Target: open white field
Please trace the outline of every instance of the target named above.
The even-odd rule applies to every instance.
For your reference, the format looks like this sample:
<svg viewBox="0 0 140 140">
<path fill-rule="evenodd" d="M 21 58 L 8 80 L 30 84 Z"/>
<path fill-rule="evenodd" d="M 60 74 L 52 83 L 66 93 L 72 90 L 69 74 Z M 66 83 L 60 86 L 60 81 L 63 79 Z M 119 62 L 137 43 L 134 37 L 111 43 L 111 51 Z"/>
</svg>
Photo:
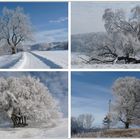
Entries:
<svg viewBox="0 0 140 140">
<path fill-rule="evenodd" d="M 68 66 L 68 51 L 64 50 L 59 51 L 61 50 L 56 51 L 58 50 L 54 51 L 36 51 L 32 52 L 40 56 L 48 59 L 49 60 L 50 60 L 56 64 L 63 68 L 67 68 Z"/>
</svg>

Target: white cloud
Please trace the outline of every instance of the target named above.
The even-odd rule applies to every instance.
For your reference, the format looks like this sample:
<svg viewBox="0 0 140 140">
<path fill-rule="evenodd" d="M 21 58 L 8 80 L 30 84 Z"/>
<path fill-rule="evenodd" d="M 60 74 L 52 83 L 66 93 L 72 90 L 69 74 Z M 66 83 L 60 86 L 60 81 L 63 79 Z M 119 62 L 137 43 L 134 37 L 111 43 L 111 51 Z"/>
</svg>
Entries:
<svg viewBox="0 0 140 140">
<path fill-rule="evenodd" d="M 67 41 L 68 36 L 67 33 L 68 35 L 67 30 L 66 28 L 61 28 L 63 29 L 58 29 L 50 30 L 40 31 L 35 33 L 35 39 L 33 39 L 37 42 L 35 43 L 50 42 L 65 41 Z"/>
<path fill-rule="evenodd" d="M 69 19 L 66 17 L 60 17 L 60 18 L 53 20 L 48 21 L 51 23 L 59 23 L 67 21 Z"/>
</svg>

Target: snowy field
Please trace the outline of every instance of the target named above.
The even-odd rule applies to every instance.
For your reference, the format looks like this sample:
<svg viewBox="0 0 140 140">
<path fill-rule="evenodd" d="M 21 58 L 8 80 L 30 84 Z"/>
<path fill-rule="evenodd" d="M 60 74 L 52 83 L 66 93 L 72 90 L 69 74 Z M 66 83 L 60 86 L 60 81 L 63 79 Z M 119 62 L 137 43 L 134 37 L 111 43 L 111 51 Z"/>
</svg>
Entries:
<svg viewBox="0 0 140 140">
<path fill-rule="evenodd" d="M 68 64 L 68 51 L 32 51 L 30 52 L 24 52 L 13 55 L 10 55 L 0 56 L 0 68 L 20 69 L 47 69 L 56 68 L 54 69 L 63 68 L 67 68 Z"/>
<path fill-rule="evenodd" d="M 7 139 L 11 138 L 9 139 L 18 138 L 39 138 L 37 139 L 45 138 L 43 139 L 48 138 L 68 138 L 68 120 L 66 119 L 61 119 L 63 120 L 59 121 L 58 125 L 56 127 L 52 128 L 48 128 L 43 125 L 42 127 L 38 128 L 26 128 L 28 127 L 24 128 L 0 128 L 0 139 Z"/>
<path fill-rule="evenodd" d="M 64 50 L 62 51 L 58 50 L 60 51 L 34 51 L 34 53 L 42 57 L 46 57 L 50 60 L 54 62 L 56 64 L 62 67 L 63 68 L 67 68 L 68 66 L 68 51 Z"/>
<path fill-rule="evenodd" d="M 90 68 L 88 69 L 140 69 L 140 64 L 86 64 L 85 62 L 87 61 L 84 61 L 90 59 L 86 56 L 78 53 L 72 53 L 71 58 L 72 56 L 71 61 L 73 62 L 71 62 L 73 70 L 74 69 L 78 69 L 79 68 L 86 69 Z"/>
</svg>

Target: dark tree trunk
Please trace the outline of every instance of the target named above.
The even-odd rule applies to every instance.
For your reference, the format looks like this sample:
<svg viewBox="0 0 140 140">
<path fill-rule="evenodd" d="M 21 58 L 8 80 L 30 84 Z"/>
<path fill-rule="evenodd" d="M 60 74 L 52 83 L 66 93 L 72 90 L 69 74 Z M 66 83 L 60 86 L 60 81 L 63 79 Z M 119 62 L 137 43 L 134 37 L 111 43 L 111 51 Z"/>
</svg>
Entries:
<svg viewBox="0 0 140 140">
<path fill-rule="evenodd" d="M 16 54 L 16 48 L 14 47 L 10 48 L 12 49 L 12 54 Z"/>
<path fill-rule="evenodd" d="M 125 129 L 128 129 L 129 127 L 129 122 L 125 122 Z"/>
<path fill-rule="evenodd" d="M 26 121 L 26 116 L 24 116 L 24 123 L 27 124 Z"/>
<path fill-rule="evenodd" d="M 123 57 L 118 57 L 117 61 L 118 60 L 119 61 L 124 60 L 125 62 L 125 64 L 131 64 L 129 63 L 135 64 L 140 63 L 140 60 L 138 60 L 135 58 L 130 57 L 126 57 L 122 56 Z"/>
<path fill-rule="evenodd" d="M 13 123 L 13 127 L 16 127 L 18 123 L 17 120 L 16 116 L 12 114 L 12 115 L 11 119 Z"/>
<path fill-rule="evenodd" d="M 14 114 L 13 113 L 11 119 L 13 123 L 13 127 L 15 128 L 16 127 L 24 127 L 28 125 L 26 119 L 27 119 L 26 116 L 18 116 Z"/>
</svg>

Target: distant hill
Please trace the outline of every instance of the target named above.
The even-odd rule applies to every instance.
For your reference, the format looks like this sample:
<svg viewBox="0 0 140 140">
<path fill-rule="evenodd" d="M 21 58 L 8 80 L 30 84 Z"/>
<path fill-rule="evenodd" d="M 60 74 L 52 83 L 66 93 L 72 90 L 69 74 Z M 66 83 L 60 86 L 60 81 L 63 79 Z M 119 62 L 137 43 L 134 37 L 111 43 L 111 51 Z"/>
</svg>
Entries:
<svg viewBox="0 0 140 140">
<path fill-rule="evenodd" d="M 42 51 L 57 50 L 67 50 L 68 48 L 68 42 L 53 42 L 51 43 L 40 43 L 32 45 L 25 46 L 24 49 L 26 50 L 33 51 L 37 50 Z"/>
<path fill-rule="evenodd" d="M 72 48 L 71 47 L 72 51 L 73 52 L 81 52 L 88 53 L 92 52 L 97 45 L 100 45 L 107 40 L 107 34 L 104 32 L 100 32 L 96 33 L 90 33 L 80 34 L 72 35 L 71 38 L 71 42 L 72 40 L 71 44 Z"/>
</svg>

